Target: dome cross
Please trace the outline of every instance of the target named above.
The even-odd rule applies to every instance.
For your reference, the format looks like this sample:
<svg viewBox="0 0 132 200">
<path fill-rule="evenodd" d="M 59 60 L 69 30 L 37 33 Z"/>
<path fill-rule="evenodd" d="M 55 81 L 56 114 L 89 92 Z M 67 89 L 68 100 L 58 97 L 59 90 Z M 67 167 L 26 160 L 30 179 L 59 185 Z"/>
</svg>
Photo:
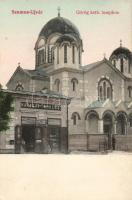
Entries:
<svg viewBox="0 0 132 200">
<path fill-rule="evenodd" d="M 122 39 L 120 39 L 120 47 L 122 47 Z"/>
<path fill-rule="evenodd" d="M 58 17 L 60 17 L 60 9 L 61 11 L 60 7 L 57 8 L 58 12 Z"/>
</svg>

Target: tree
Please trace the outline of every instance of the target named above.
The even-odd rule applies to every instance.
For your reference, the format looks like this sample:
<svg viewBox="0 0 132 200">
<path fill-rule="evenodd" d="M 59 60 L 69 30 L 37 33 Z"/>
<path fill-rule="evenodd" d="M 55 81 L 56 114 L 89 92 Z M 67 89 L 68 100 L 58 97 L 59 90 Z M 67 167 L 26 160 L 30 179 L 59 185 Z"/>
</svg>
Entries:
<svg viewBox="0 0 132 200">
<path fill-rule="evenodd" d="M 11 94 L 6 92 L 3 90 L 2 89 L 1 84 L 0 87 L 0 132 L 5 130 L 9 129 L 10 113 L 12 110 L 13 112 L 12 102 L 13 104 L 13 98 Z"/>
</svg>

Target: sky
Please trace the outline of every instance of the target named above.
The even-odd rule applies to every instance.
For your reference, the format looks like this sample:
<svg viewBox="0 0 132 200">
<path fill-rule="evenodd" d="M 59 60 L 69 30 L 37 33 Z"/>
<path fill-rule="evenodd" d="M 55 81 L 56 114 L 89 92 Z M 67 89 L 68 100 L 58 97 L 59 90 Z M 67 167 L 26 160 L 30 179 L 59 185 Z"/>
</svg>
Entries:
<svg viewBox="0 0 132 200">
<path fill-rule="evenodd" d="M 79 30 L 83 41 L 83 46 L 84 50 L 82 60 L 82 66 L 103 59 L 105 53 L 107 59 L 110 56 L 113 50 L 119 47 L 120 43 L 120 39 L 122 39 L 123 46 L 124 46 L 132 50 L 132 5 L 131 0 L 18 0 L 0 0 L 0 83 L 5 87 L 8 81 L 14 72 L 20 62 L 22 68 L 35 69 L 35 56 L 34 47 L 38 37 L 39 33 L 44 25 L 51 19 L 57 16 L 57 9 L 58 5 L 61 9 L 61 16 L 67 18 L 74 23 Z M 43 13 L 39 15 L 35 15 L 27 14 L 23 15 L 17 14 L 12 14 L 12 10 L 41 10 Z M 101 14 L 77 14 L 78 11 L 87 11 L 98 12 Z M 118 14 L 102 14 L 102 10 L 105 12 L 110 11 L 118 12 Z"/>
</svg>

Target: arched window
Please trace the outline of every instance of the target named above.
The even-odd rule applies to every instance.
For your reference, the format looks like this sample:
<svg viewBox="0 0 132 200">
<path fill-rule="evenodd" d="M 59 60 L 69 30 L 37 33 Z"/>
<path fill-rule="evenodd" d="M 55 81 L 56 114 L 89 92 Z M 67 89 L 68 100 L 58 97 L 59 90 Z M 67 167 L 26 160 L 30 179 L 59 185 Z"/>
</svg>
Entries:
<svg viewBox="0 0 132 200">
<path fill-rule="evenodd" d="M 76 91 L 76 85 L 78 84 L 78 80 L 75 78 L 74 77 L 71 81 L 72 85 L 72 91 Z"/>
<path fill-rule="evenodd" d="M 116 60 L 114 58 L 113 63 L 114 67 L 116 67 Z"/>
<path fill-rule="evenodd" d="M 116 120 L 117 120 L 116 128 L 117 132 L 117 134 L 120 134 L 125 135 L 126 133 L 127 124 L 127 120 L 128 118 L 126 113 L 121 111 L 120 110 L 117 114 Z"/>
<path fill-rule="evenodd" d="M 23 91 L 24 89 L 23 85 L 21 84 L 23 83 L 18 82 L 20 83 L 17 83 L 15 90 L 18 91 Z"/>
<path fill-rule="evenodd" d="M 112 99 L 112 86 L 110 82 L 110 81 L 105 78 L 103 79 L 101 79 L 98 84 L 98 96 L 99 100 L 103 101 L 107 99 Z"/>
<path fill-rule="evenodd" d="M 52 62 L 51 61 L 51 53 L 49 45 L 48 46 L 48 63 Z"/>
<path fill-rule="evenodd" d="M 59 46 L 57 46 L 57 64 L 59 64 Z"/>
<path fill-rule="evenodd" d="M 67 63 L 67 45 L 65 43 L 64 48 L 64 63 Z"/>
<path fill-rule="evenodd" d="M 54 85 L 55 83 L 56 91 L 59 92 L 60 90 L 60 80 L 58 79 L 56 79 Z"/>
<path fill-rule="evenodd" d="M 77 121 L 80 120 L 81 120 L 79 113 L 75 112 L 73 113 L 72 114 L 71 118 L 73 121 L 73 125 L 77 125 Z"/>
<path fill-rule="evenodd" d="M 106 81 L 103 82 L 103 87 L 104 99 L 106 99 Z"/>
<path fill-rule="evenodd" d="M 80 52 L 80 47 L 78 53 L 79 65 L 81 63 L 81 59 Z"/>
<path fill-rule="evenodd" d="M 131 68 L 130 59 L 128 62 L 128 73 L 131 73 Z"/>
<path fill-rule="evenodd" d="M 77 121 L 77 116 L 75 114 L 73 117 L 73 125 L 76 125 Z"/>
<path fill-rule="evenodd" d="M 132 86 L 128 86 L 128 92 L 129 98 L 132 98 Z"/>
<path fill-rule="evenodd" d="M 72 62 L 74 65 L 75 61 L 75 46 L 73 44 L 72 49 Z"/>
<path fill-rule="evenodd" d="M 48 56 L 47 60 L 48 58 L 48 63 L 53 63 L 54 59 L 54 49 L 53 45 L 48 45 Z"/>
<path fill-rule="evenodd" d="M 54 47 L 52 47 L 51 50 L 51 63 L 55 62 L 54 61 Z"/>
<path fill-rule="evenodd" d="M 40 65 L 44 63 L 44 49 L 40 50 L 39 49 L 38 56 L 38 64 Z"/>
<path fill-rule="evenodd" d="M 124 62 L 122 57 L 120 60 L 120 69 L 123 74 L 124 71 Z"/>
<path fill-rule="evenodd" d="M 46 63 L 46 48 L 45 46 L 44 53 L 44 63 Z"/>
</svg>

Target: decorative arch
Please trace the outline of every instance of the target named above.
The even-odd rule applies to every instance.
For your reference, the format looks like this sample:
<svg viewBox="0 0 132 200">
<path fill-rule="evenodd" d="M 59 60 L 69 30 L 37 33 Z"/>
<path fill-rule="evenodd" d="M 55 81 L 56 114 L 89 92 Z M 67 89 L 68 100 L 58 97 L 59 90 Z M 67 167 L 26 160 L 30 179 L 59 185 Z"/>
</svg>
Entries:
<svg viewBox="0 0 132 200">
<path fill-rule="evenodd" d="M 86 128 L 90 135 L 91 134 L 97 134 L 98 132 L 98 126 L 99 116 L 97 112 L 93 110 L 92 110 L 88 112 L 85 117 L 86 123 Z"/>
<path fill-rule="evenodd" d="M 128 119 L 128 116 L 126 112 L 124 111 L 119 111 L 116 116 L 116 120 L 119 115 L 124 115 L 124 116 L 126 120 L 127 123 Z"/>
<path fill-rule="evenodd" d="M 75 41 L 73 42 L 71 42 L 72 47 L 74 45 L 78 50 L 79 46 L 78 43 Z"/>
<path fill-rule="evenodd" d="M 65 41 L 61 43 L 60 44 L 60 48 L 61 48 L 65 45 L 67 45 L 69 48 L 71 46 L 70 42 L 66 41 Z"/>
<path fill-rule="evenodd" d="M 111 116 L 113 121 L 117 118 L 116 117 L 115 113 L 111 110 L 107 110 L 103 112 L 105 113 L 102 114 L 102 118 L 104 118 L 106 114 Z"/>
<path fill-rule="evenodd" d="M 90 115 L 96 115 L 99 120 L 99 114 L 94 110 L 90 110 L 90 112 L 89 110 L 85 116 L 85 120 L 87 120 L 88 119 Z"/>
<path fill-rule="evenodd" d="M 73 117 L 75 114 L 78 118 L 78 120 L 81 120 L 81 118 L 78 112 L 73 112 L 75 113 L 72 113 L 71 119 L 73 119 Z"/>
<path fill-rule="evenodd" d="M 41 47 L 45 45 L 46 41 L 46 38 L 44 36 L 40 36 L 37 41 L 35 45 L 35 50 Z M 42 39 L 43 43 L 42 42 L 41 46 L 39 44 Z"/>
<path fill-rule="evenodd" d="M 78 85 L 78 79 L 74 77 L 74 78 L 71 79 L 71 82 L 76 82 Z"/>
</svg>

